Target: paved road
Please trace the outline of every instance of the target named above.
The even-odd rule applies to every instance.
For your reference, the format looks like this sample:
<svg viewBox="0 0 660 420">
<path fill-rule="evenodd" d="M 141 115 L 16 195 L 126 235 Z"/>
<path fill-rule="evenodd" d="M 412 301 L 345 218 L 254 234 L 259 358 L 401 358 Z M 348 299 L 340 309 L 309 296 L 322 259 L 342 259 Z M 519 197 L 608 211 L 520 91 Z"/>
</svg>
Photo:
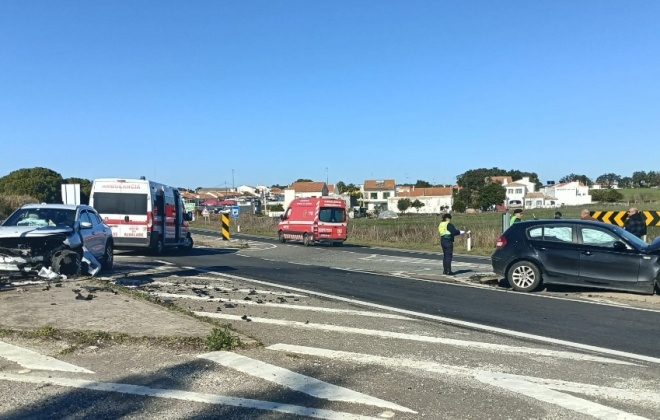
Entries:
<svg viewBox="0 0 660 420">
<path fill-rule="evenodd" d="M 3 418 L 102 418 L 359 419 L 476 418 L 527 419 L 531 418 L 618 419 L 660 418 L 660 360 L 640 352 L 615 351 L 609 346 L 587 348 L 583 341 L 565 342 L 543 336 L 544 331 L 562 330 L 545 324 L 562 321 L 577 331 L 565 334 L 573 338 L 583 325 L 597 325 L 592 318 L 620 310 L 633 322 L 636 314 L 657 314 L 616 304 L 567 300 L 555 294 L 524 295 L 470 282 L 470 276 L 488 268 L 482 261 L 466 261 L 457 280 L 438 276 L 438 256 L 366 249 L 307 247 L 251 239 L 247 249 L 198 248 L 187 254 L 170 253 L 158 258 L 132 253 L 117 255 L 115 272 L 106 281 L 137 289 L 205 317 L 232 324 L 237 330 L 260 341 L 264 345 L 231 352 L 214 352 L 129 343 L 106 345 L 100 334 L 98 344 L 72 350 L 63 343 L 12 336 L 0 340 L 0 412 Z M 0 298 L 15 305 L 23 296 L 42 310 L 64 310 L 59 322 L 66 322 L 66 314 L 75 313 L 77 329 L 90 322 L 87 317 L 102 311 L 115 332 L 128 327 L 136 335 L 180 330 L 170 311 L 100 290 L 92 301 L 76 300 L 74 282 L 60 288 L 47 290 L 40 286 Z M 20 315 L 16 306 L 5 317 L 24 322 L 43 317 Z M 530 329 L 536 337 L 527 337 L 508 330 L 512 323 Z M 185 328 L 192 334 L 203 329 L 202 320 Z M 586 322 L 572 321 L 562 311 L 572 311 Z M 112 319 L 112 308 L 121 309 L 121 322 Z M 550 321 L 528 316 L 532 312 L 550 316 Z"/>
</svg>

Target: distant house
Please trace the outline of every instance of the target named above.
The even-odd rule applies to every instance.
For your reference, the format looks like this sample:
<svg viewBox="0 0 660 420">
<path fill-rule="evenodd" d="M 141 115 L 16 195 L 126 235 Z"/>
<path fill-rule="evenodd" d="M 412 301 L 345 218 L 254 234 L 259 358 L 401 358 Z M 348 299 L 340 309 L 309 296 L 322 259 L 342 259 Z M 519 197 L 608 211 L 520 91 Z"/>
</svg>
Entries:
<svg viewBox="0 0 660 420">
<path fill-rule="evenodd" d="M 286 208 L 292 200 L 296 198 L 317 197 L 329 196 L 330 190 L 325 182 L 316 182 L 312 181 L 310 182 L 294 182 L 289 187 L 284 190 L 284 208 Z"/>
<path fill-rule="evenodd" d="M 554 208 L 560 206 L 560 202 L 556 198 L 546 195 L 542 192 L 532 192 L 527 194 L 524 198 L 524 206 L 526 209 L 543 208 Z"/>
<path fill-rule="evenodd" d="M 530 193 L 535 192 L 536 184 L 531 181 L 529 177 L 522 177 L 521 179 L 514 181 L 509 181 L 510 177 L 490 177 L 493 178 L 504 178 L 503 181 L 507 183 L 502 185 L 506 188 L 505 196 L 506 194 L 505 202 L 503 203 L 506 208 L 520 208 L 525 206 L 525 197 Z"/>
<path fill-rule="evenodd" d="M 364 207 L 368 210 L 388 210 L 397 211 L 396 206 L 393 208 L 389 208 L 388 205 L 389 197 L 396 197 L 396 185 L 394 179 L 388 179 L 384 180 L 365 180 L 364 184 L 360 186 L 360 191 L 362 194 Z"/>
<path fill-rule="evenodd" d="M 449 187 L 441 187 L 419 188 L 405 186 L 398 188 L 395 197 L 388 197 L 388 210 L 398 211 L 398 201 L 403 198 L 408 198 L 413 202 L 417 200 L 424 204 L 419 210 L 412 208 L 408 209 L 408 212 L 423 214 L 439 214 L 447 212 L 453 205 L 453 189 Z"/>
<path fill-rule="evenodd" d="M 572 206 L 588 204 L 592 203 L 592 198 L 589 192 L 589 187 L 577 181 L 570 181 L 572 182 L 567 182 L 550 185 L 542 188 L 542 191 L 546 196 L 553 197 L 557 200 L 560 205 Z"/>
<path fill-rule="evenodd" d="M 486 178 L 486 182 L 497 182 L 505 186 L 510 183 L 513 182 L 512 177 L 508 176 L 491 176 Z"/>
</svg>

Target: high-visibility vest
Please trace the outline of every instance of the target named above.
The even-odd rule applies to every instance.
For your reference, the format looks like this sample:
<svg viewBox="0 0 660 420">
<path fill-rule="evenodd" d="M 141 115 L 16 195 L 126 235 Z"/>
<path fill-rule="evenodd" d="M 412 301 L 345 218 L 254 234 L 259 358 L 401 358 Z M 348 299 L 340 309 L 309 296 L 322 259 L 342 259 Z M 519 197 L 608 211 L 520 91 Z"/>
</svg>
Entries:
<svg viewBox="0 0 660 420">
<path fill-rule="evenodd" d="M 446 236 L 451 236 L 451 234 L 448 229 L 448 224 L 451 222 L 447 221 L 442 221 L 439 225 L 439 229 L 438 227 L 439 234 L 441 237 Z"/>
</svg>

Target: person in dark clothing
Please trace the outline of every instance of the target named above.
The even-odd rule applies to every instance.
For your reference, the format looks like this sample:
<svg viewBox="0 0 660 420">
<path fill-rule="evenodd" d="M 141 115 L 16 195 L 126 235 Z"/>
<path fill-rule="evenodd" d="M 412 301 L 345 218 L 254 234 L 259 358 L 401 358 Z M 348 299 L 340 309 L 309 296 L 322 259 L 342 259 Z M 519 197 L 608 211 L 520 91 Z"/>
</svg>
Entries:
<svg viewBox="0 0 660 420">
<path fill-rule="evenodd" d="M 636 208 L 630 208 L 627 213 L 627 217 L 624 223 L 624 229 L 629 232 L 638 237 L 644 240 L 647 233 L 647 229 L 645 221 L 641 214 L 640 214 Z"/>
<path fill-rule="evenodd" d="M 562 213 L 558 211 L 556 211 L 554 215 L 554 219 L 561 219 L 562 217 Z"/>
<path fill-rule="evenodd" d="M 452 275 L 454 274 L 451 269 L 451 265 L 453 257 L 453 253 L 454 237 L 466 233 L 455 228 L 451 222 L 452 214 L 446 214 L 442 216 L 442 221 L 439 225 L 438 230 L 440 237 L 440 243 L 443 253 L 443 274 L 448 275 Z"/>
</svg>

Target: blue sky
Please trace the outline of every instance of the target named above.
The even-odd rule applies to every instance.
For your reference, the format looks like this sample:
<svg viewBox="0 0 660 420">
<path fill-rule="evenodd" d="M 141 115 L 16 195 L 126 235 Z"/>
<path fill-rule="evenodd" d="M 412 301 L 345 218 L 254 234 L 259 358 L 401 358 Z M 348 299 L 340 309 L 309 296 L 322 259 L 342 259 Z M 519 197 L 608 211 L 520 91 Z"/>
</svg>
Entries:
<svg viewBox="0 0 660 420">
<path fill-rule="evenodd" d="M 574 172 L 594 177 L 610 171 L 627 177 L 637 170 L 659 170 L 656 149 L 660 136 L 660 5 L 659 1 L 448 1 L 434 0 L 286 1 L 40 1 L 8 0 L 0 1 L 0 177 L 18 169 L 45 166 L 67 177 L 146 177 L 185 188 L 290 183 L 300 178 L 360 184 L 366 179 L 394 179 L 398 182 L 454 183 L 456 176 L 470 169 L 498 167 L 539 173 L 542 183 Z"/>
</svg>

